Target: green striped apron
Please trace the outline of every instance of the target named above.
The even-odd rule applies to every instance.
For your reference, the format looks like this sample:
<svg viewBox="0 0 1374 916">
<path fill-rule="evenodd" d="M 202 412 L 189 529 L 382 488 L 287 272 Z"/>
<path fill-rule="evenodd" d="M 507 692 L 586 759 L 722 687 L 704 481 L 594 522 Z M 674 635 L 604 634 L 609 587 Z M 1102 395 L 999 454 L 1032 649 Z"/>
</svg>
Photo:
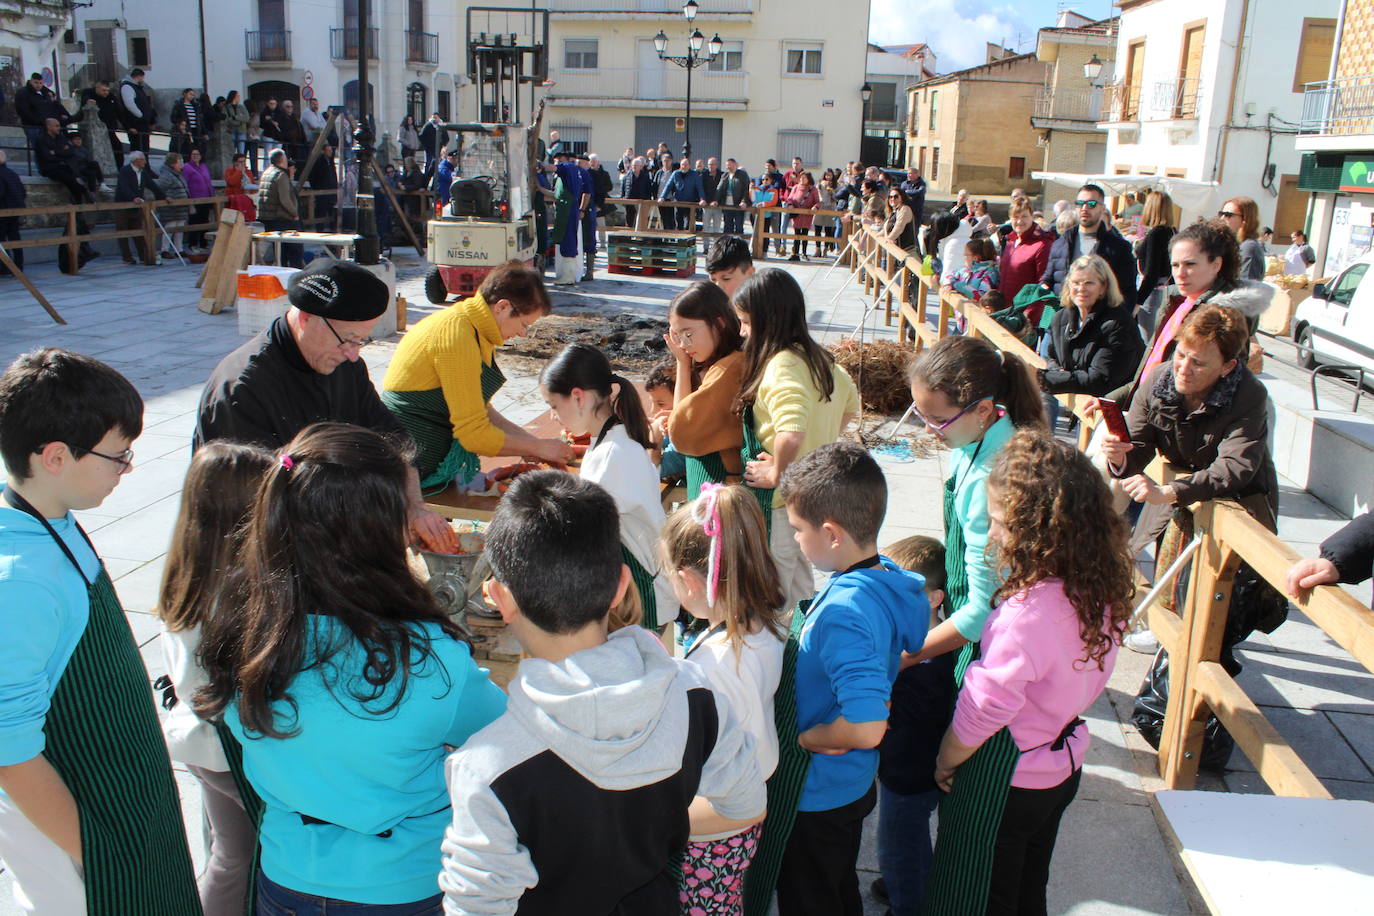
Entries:
<svg viewBox="0 0 1374 916">
<path fill-rule="evenodd" d="M 659 625 L 653 575 L 643 567 L 630 550 L 622 544 L 622 555 L 624 563 L 630 570 L 633 582 L 639 597 L 642 610 L 641 626 L 652 631 L 656 631 Z"/>
<path fill-rule="evenodd" d="M 764 451 L 755 429 L 753 405 L 745 406 L 742 416 L 743 434 L 743 444 L 741 448 L 742 465 L 747 468 L 748 462 L 756 460 L 756 456 Z M 774 489 L 762 489 L 743 484 L 755 497 L 763 513 L 766 532 L 771 539 Z"/>
<path fill-rule="evenodd" d="M 696 500 L 702 486 L 707 483 L 727 484 L 729 476 L 723 460 L 719 452 L 714 452 L 708 455 L 698 457 L 685 455 L 687 501 Z"/>
<path fill-rule="evenodd" d="M 921 912 L 922 916 L 983 916 L 986 910 L 997 837 L 1011 781 L 1020 752 L 1005 727 L 988 739 L 956 772 L 952 791 L 941 798 L 935 850 Z M 951 476 L 945 483 L 943 514 L 946 540 L 946 585 L 948 607 L 958 609 L 968 601 L 968 580 L 964 556 L 966 544 L 955 510 L 956 480 Z M 978 657 L 979 643 L 971 642 L 962 647 L 955 668 L 955 683 L 961 685 L 968 666 Z"/>
<path fill-rule="evenodd" d="M 88 623 L 54 691 L 44 724 L 45 755 L 73 797 L 78 808 L 88 916 L 195 916 L 202 912 L 183 821 L 179 797 L 144 665 L 128 622 L 103 563 L 94 582 L 87 580 L 73 554 L 45 518 L 12 489 L 5 489 L 6 502 L 40 521 L 86 584 L 89 606 Z M 91 544 L 78 524 L 77 531 Z"/>
<path fill-rule="evenodd" d="M 242 747 L 221 717 L 213 723 L 243 806 L 246 813 L 254 825 L 259 840 L 255 844 L 252 867 L 250 871 L 245 902 L 245 916 L 254 916 L 256 909 L 256 879 L 261 856 L 260 833 L 265 806 L 260 797 L 249 782 L 244 771 Z"/>
<path fill-rule="evenodd" d="M 798 742 L 795 676 L 800 636 L 806 614 L 814 599 L 808 598 L 800 602 L 793 613 L 790 630 L 784 651 L 781 677 L 774 699 L 775 726 L 779 741 L 779 756 L 776 769 L 767 782 L 767 812 L 758 849 L 744 877 L 744 916 L 767 916 L 775 890 L 781 866 L 795 819 L 811 756 Z"/>
</svg>

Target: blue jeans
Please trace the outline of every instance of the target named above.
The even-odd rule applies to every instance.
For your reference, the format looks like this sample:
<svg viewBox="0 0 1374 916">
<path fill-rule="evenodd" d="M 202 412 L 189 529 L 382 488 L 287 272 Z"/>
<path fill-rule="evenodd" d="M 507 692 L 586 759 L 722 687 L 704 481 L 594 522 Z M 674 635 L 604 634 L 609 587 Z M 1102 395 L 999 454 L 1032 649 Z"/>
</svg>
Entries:
<svg viewBox="0 0 1374 916">
<path fill-rule="evenodd" d="M 940 792 L 937 788 L 921 793 L 906 795 L 890 791 L 879 782 L 879 813 L 878 838 L 880 871 L 887 887 L 892 916 L 915 916 L 920 909 L 932 860 L 932 847 L 930 833 L 930 819 L 940 800 Z"/>
<path fill-rule="evenodd" d="M 672 446 L 669 436 L 664 435 L 659 467 L 660 478 L 675 478 L 685 475 L 686 471 L 685 457 Z"/>
<path fill-rule="evenodd" d="M 360 904 L 296 892 L 274 883 L 259 869 L 256 876 L 256 890 L 257 916 L 329 916 L 335 914 L 345 916 L 441 916 L 443 895 L 439 894 L 421 901 L 402 904 Z"/>
</svg>

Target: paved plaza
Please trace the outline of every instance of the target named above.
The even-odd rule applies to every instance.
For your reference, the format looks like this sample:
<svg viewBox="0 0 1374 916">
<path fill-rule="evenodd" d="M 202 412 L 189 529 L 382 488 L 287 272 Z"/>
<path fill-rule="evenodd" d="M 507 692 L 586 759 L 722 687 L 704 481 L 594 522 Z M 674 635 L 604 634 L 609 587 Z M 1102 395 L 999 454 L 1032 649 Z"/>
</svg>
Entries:
<svg viewBox="0 0 1374 916">
<path fill-rule="evenodd" d="M 135 442 L 136 466 L 102 506 L 80 516 L 110 570 L 153 678 L 165 671 L 154 604 L 186 467 L 201 386 L 219 359 L 242 342 L 232 310 L 213 317 L 197 311 L 196 266 L 127 267 L 109 256 L 93 262 L 76 277 L 62 276 L 53 265 L 39 266 L 30 275 L 70 324 L 57 327 L 14 280 L 0 278 L 0 362 L 39 345 L 64 346 L 102 359 L 132 379 L 147 404 L 144 434 Z M 1153 755 L 1129 724 L 1130 701 L 1150 660 L 1123 649 L 1108 691 L 1086 715 L 1094 737 L 1080 793 L 1065 820 L 1050 882 L 1050 911 L 1077 914 L 1182 914 L 1205 912 L 1162 839 L 1148 793 L 1160 787 L 1153 774 Z M 1272 637 L 1256 636 L 1239 653 L 1245 667 L 1240 683 L 1274 722 L 1337 797 L 1374 800 L 1374 686 L 1368 673 L 1297 612 Z M 890 507 L 880 544 L 913 534 L 941 535 L 941 485 L 947 469 L 947 453 L 914 458 L 878 451 L 891 488 Z M 555 313 L 575 316 L 581 309 L 613 307 L 662 319 L 668 300 L 686 281 L 617 276 L 553 293 Z M 807 288 L 811 326 L 825 343 L 850 333 L 860 321 L 862 304 L 843 267 L 827 274 L 824 265 L 778 262 Z M 1299 488 L 1285 484 L 1279 535 L 1304 555 L 1315 555 L 1318 543 L 1344 523 L 1338 514 Z M 519 423 L 545 410 L 531 375 L 513 375 L 494 405 Z M 398 256 L 399 292 L 410 300 L 411 325 L 432 310 L 421 293 L 422 261 L 412 254 Z M 1265 792 L 1251 765 L 1237 754 L 1225 776 L 1205 779 L 1201 788 L 1238 792 Z M 198 865 L 203 859 L 199 789 L 188 773 L 179 772 L 188 832 Z M 363 352 L 378 384 L 399 338 L 392 336 Z M 865 888 L 877 874 L 872 829 L 860 860 Z M 18 912 L 10 898 L 8 876 L 0 874 L 0 916 Z M 869 320 L 865 338 L 893 336 L 878 320 Z M 1362 603 L 1369 603 L 1369 584 L 1354 590 Z M 882 914 L 883 907 L 869 899 L 867 912 Z"/>
</svg>

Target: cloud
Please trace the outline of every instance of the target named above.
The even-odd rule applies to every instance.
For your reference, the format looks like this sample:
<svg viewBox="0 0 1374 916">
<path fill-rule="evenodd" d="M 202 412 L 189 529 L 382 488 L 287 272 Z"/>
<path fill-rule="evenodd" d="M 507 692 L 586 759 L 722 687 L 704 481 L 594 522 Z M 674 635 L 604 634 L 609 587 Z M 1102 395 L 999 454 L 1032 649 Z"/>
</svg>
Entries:
<svg viewBox="0 0 1374 916">
<path fill-rule="evenodd" d="M 1053 24 L 1053 15 L 1044 23 L 1032 22 L 1027 14 L 1036 12 L 1034 6 L 986 5 L 979 10 L 971 4 L 949 0 L 871 0 L 870 41 L 887 45 L 925 42 L 936 52 L 939 72 L 949 72 L 983 63 L 986 59 L 985 42 L 1002 43 L 1021 51 L 1033 50 L 1036 31 L 1040 26 Z"/>
</svg>

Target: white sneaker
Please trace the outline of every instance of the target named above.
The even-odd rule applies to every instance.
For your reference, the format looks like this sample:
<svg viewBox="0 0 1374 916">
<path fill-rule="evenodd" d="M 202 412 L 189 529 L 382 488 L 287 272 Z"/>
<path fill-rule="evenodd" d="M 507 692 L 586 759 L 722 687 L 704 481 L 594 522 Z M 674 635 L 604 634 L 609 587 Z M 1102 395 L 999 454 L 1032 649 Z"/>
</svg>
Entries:
<svg viewBox="0 0 1374 916">
<path fill-rule="evenodd" d="M 1143 654 L 1152 655 L 1156 654 L 1160 648 L 1160 643 L 1153 633 L 1148 629 L 1131 633 L 1124 638 L 1123 645 L 1130 650 Z"/>
</svg>

